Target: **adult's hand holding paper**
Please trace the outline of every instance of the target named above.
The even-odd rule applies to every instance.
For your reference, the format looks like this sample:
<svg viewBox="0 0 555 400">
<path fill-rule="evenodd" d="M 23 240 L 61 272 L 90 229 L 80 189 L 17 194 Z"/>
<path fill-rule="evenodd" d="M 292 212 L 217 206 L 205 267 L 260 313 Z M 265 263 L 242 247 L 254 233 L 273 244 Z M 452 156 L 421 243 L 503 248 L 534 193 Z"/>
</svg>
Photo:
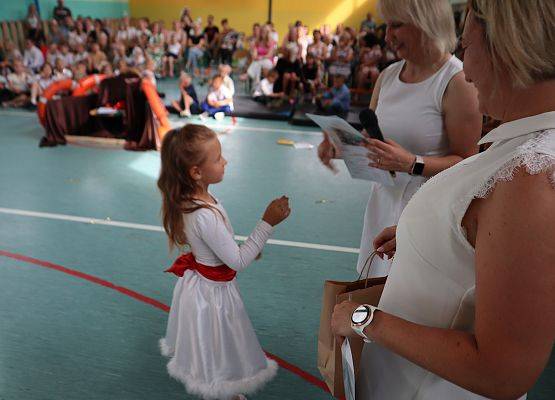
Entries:
<svg viewBox="0 0 555 400">
<path fill-rule="evenodd" d="M 351 125 L 343 119 L 336 116 L 326 116 L 311 114 L 306 115 L 329 134 L 331 140 L 340 151 L 340 156 L 344 161 L 350 174 L 353 179 L 360 179 L 378 182 L 388 186 L 394 186 L 394 181 L 389 172 L 369 166 L 368 150 L 360 144 L 366 143 L 367 139 Z"/>
</svg>

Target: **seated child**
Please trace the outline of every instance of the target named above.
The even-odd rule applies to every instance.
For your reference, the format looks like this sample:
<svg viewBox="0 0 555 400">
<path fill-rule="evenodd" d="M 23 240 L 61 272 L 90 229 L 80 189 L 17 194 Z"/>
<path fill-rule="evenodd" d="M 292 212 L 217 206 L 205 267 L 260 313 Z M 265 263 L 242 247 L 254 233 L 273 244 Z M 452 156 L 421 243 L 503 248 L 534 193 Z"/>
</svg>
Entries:
<svg viewBox="0 0 555 400">
<path fill-rule="evenodd" d="M 60 55 L 61 54 L 58 49 L 58 45 L 55 43 L 51 43 L 48 47 L 48 49 L 46 53 L 46 60 L 50 65 L 54 65 L 56 60 Z"/>
<path fill-rule="evenodd" d="M 65 66 L 63 59 L 59 57 L 55 61 L 55 62 L 53 70 L 53 76 L 55 81 L 67 79 L 71 79 L 73 78 L 73 74 L 70 68 Z"/>
<path fill-rule="evenodd" d="M 173 111 L 177 112 L 182 117 L 189 117 L 193 114 L 198 114 L 202 111 L 197 97 L 196 91 L 192 83 L 192 79 L 190 75 L 182 71 L 180 78 L 179 84 L 179 88 L 181 95 L 179 102 L 174 100 L 171 104 L 172 104 Z"/>
<path fill-rule="evenodd" d="M 87 64 L 83 61 L 82 61 L 73 65 L 72 69 L 73 77 L 74 81 L 78 81 L 84 78 L 88 75 L 87 72 Z"/>
<path fill-rule="evenodd" d="M 220 74 L 213 77 L 210 89 L 206 99 L 202 104 L 202 108 L 209 116 L 213 116 L 219 112 L 223 112 L 229 116 L 233 110 L 233 96 L 227 87 L 223 85 L 223 78 Z"/>
<path fill-rule="evenodd" d="M 379 76 L 379 64 L 383 58 L 383 53 L 381 48 L 380 41 L 377 36 L 371 33 L 367 33 L 363 38 L 359 51 L 359 60 L 355 78 L 355 84 L 358 89 L 367 89 L 375 84 Z"/>
<path fill-rule="evenodd" d="M 274 84 L 279 77 L 279 73 L 274 68 L 268 73 L 267 77 L 261 80 L 256 87 L 253 93 L 253 100 L 263 104 L 268 105 L 274 100 L 281 100 L 284 96 L 284 92 L 274 93 Z"/>
<path fill-rule="evenodd" d="M 37 104 L 39 96 L 41 96 L 46 88 L 52 84 L 55 80 L 53 74 L 53 70 L 50 64 L 46 63 L 42 66 L 39 76 L 37 80 L 32 83 L 31 90 L 31 102 L 34 106 Z"/>
<path fill-rule="evenodd" d="M 226 64 L 220 64 L 218 67 L 219 76 L 220 74 L 223 78 L 223 85 L 227 87 L 229 90 L 232 96 L 236 95 L 235 94 L 235 88 L 234 83 L 231 77 L 230 77 L 232 70 L 231 66 Z"/>
<path fill-rule="evenodd" d="M 107 56 L 100 48 L 99 43 L 92 43 L 91 47 L 91 51 L 89 54 L 89 72 L 94 73 L 99 73 L 102 67 L 108 60 Z"/>
<path fill-rule="evenodd" d="M 129 66 L 126 60 L 124 59 L 119 59 L 115 65 L 116 65 L 115 74 L 116 76 L 127 73 L 129 70 Z"/>
<path fill-rule="evenodd" d="M 345 83 L 345 76 L 338 74 L 333 76 L 333 86 L 322 95 L 316 97 L 316 103 L 320 112 L 327 115 L 337 115 L 344 118 L 348 113 L 350 105 L 350 92 Z"/>
<path fill-rule="evenodd" d="M 283 91 L 287 95 L 293 97 L 295 96 L 295 92 L 298 86 L 302 72 L 302 63 L 298 56 L 298 48 L 294 45 L 282 49 L 282 56 L 278 60 L 275 68 L 279 74 L 279 78 L 276 82 L 276 90 L 279 92 Z"/>
<path fill-rule="evenodd" d="M 339 37 L 339 41 L 338 45 L 334 48 L 329 59 L 331 63 L 329 69 L 329 73 L 333 75 L 342 75 L 348 78 L 351 73 L 351 63 L 354 57 L 354 53 L 352 48 L 350 45 L 350 38 L 349 34 L 345 32 Z"/>
<path fill-rule="evenodd" d="M 134 46 L 132 48 L 130 60 L 129 58 L 128 62 L 132 67 L 143 68 L 146 61 L 144 50 L 141 47 L 136 39 L 135 38 L 133 42 Z"/>
<path fill-rule="evenodd" d="M 29 92 L 32 79 L 31 75 L 27 73 L 26 69 L 23 63 L 20 59 L 16 59 L 13 63 L 14 72 L 8 74 L 6 80 L 6 89 L 3 94 L 2 99 L 2 107 L 21 107 L 27 104 L 29 100 Z"/>
<path fill-rule="evenodd" d="M 75 61 L 74 60 L 74 56 L 72 52 L 71 52 L 68 44 L 63 42 L 60 46 L 60 52 L 58 58 L 61 58 L 63 62 L 64 67 L 67 68 L 71 68 Z"/>
<path fill-rule="evenodd" d="M 316 59 L 312 53 L 308 53 L 306 58 L 306 62 L 302 68 L 302 78 L 301 76 L 304 92 L 306 94 L 310 94 L 311 98 L 314 100 L 316 96 L 317 92 L 321 85 L 320 73 L 320 69 Z"/>
<path fill-rule="evenodd" d="M 146 78 L 151 81 L 154 86 L 156 87 L 157 83 L 155 72 L 156 70 L 156 66 L 155 61 L 151 58 L 147 58 L 146 60 L 145 67 L 141 73 L 142 78 Z"/>
<path fill-rule="evenodd" d="M 89 53 L 86 50 L 84 44 L 78 44 L 76 49 L 76 53 L 74 57 L 74 63 L 76 63 L 84 61 L 87 63 L 87 68 L 88 66 Z"/>
<path fill-rule="evenodd" d="M 231 77 L 232 68 L 230 65 L 224 64 L 220 64 L 218 67 L 219 76 L 220 74 L 223 78 L 223 85 L 228 88 L 229 92 L 230 92 L 232 97 L 235 95 L 235 88 L 233 80 Z M 233 103 L 231 103 L 230 106 L 233 111 Z"/>
<path fill-rule="evenodd" d="M 171 35 L 170 43 L 167 44 L 167 49 L 165 54 L 163 58 L 163 69 L 162 76 L 174 77 L 174 67 L 175 63 L 181 55 L 182 51 L 181 44 L 179 41 L 179 36 L 175 33 Z"/>
</svg>

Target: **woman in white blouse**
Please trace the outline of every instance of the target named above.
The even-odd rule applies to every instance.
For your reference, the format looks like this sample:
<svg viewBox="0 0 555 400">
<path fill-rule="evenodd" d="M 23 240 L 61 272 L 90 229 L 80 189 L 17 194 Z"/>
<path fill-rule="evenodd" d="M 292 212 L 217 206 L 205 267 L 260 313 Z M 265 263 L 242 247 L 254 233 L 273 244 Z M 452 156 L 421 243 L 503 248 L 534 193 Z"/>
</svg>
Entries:
<svg viewBox="0 0 555 400">
<path fill-rule="evenodd" d="M 479 142 L 492 144 L 487 151 L 464 161 L 432 178 L 416 193 L 403 212 L 397 228 L 395 258 L 377 310 L 347 301 L 337 306 L 332 318 L 332 328 L 339 337 L 364 336 L 373 343 L 365 344 L 357 384 L 357 399 L 441 399 L 518 398 L 531 389 L 548 362 L 555 338 L 555 228 L 555 46 L 555 3 L 551 0 L 528 1 L 524 9 L 520 0 L 471 0 L 462 41 L 465 51 L 464 68 L 467 80 L 477 88 L 481 112 L 504 122 Z M 391 229 L 379 238 L 378 245 L 392 238 Z"/>
</svg>

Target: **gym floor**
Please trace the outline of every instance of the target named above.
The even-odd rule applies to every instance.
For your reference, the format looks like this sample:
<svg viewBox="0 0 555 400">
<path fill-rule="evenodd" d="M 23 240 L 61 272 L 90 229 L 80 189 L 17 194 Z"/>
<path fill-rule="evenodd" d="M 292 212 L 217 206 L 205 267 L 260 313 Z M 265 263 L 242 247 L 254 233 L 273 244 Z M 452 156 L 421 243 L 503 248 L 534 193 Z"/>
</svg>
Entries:
<svg viewBox="0 0 555 400">
<path fill-rule="evenodd" d="M 159 220 L 160 196 L 155 185 L 160 164 L 158 152 L 130 152 L 119 149 L 73 145 L 39 149 L 38 142 L 44 132 L 33 112 L 3 109 L 0 113 L 0 352 L 0 400 L 100 399 L 104 400 L 167 399 L 189 399 L 182 385 L 168 376 L 165 366 L 167 360 L 159 354 L 158 340 L 164 333 L 175 277 L 162 273 L 178 254 L 170 254 Z M 237 277 L 244 301 L 263 348 L 281 361 L 277 378 L 249 399 L 327 399 L 316 366 L 317 342 L 322 284 L 325 279 L 353 280 L 363 216 L 368 190 L 366 183 L 352 180 L 342 165 L 337 176 L 326 170 L 317 160 L 316 147 L 322 136 L 313 128 L 301 128 L 274 121 L 240 120 L 234 125 L 228 120 L 207 122 L 219 133 L 228 163 L 225 180 L 211 190 L 224 203 L 238 236 L 248 236 L 270 200 L 287 193 L 294 209 L 289 219 L 277 228 L 272 241 L 265 247 L 262 258 Z M 555 399 L 555 364 L 553 359 L 528 399 Z M 314 144 L 310 151 L 276 144 L 279 138 Z M 174 119 L 176 126 L 186 121 Z"/>
</svg>

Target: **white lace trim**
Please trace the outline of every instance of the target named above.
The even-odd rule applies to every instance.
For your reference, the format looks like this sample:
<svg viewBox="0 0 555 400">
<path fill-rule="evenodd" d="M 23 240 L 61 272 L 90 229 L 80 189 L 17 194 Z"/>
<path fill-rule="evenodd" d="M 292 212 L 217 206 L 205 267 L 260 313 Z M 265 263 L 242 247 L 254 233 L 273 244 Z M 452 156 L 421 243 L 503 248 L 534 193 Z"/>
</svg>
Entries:
<svg viewBox="0 0 555 400">
<path fill-rule="evenodd" d="M 551 146 L 548 142 L 553 140 L 554 131 L 543 131 L 535 137 L 526 142 L 517 148 L 514 157 L 504 165 L 494 174 L 487 179 L 473 194 L 472 198 L 485 198 L 490 194 L 497 183 L 510 181 L 513 179 L 515 171 L 519 168 L 525 168 L 528 174 L 534 175 L 552 170 L 550 178 L 553 187 L 555 190 L 555 156 L 541 151 Z"/>
</svg>

